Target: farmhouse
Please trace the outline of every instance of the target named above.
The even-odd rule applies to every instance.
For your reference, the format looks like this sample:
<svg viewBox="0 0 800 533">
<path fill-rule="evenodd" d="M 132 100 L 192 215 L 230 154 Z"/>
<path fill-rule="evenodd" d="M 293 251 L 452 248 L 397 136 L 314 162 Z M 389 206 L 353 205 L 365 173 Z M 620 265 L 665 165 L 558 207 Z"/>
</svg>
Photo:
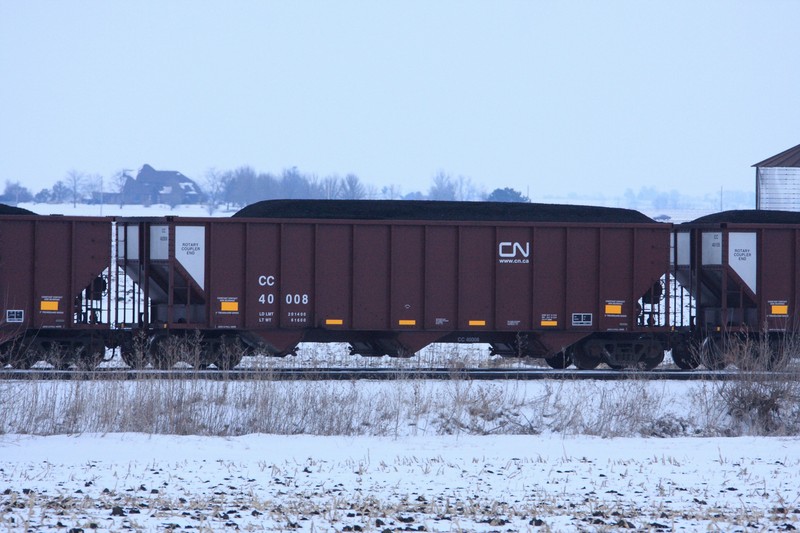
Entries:
<svg viewBox="0 0 800 533">
<path fill-rule="evenodd" d="M 204 199 L 204 194 L 198 185 L 191 179 L 177 171 L 158 171 L 146 163 L 138 172 L 135 178 L 127 176 L 121 192 L 121 202 L 127 204 L 139 204 L 143 205 L 162 204 L 174 205 L 185 204 L 195 204 L 202 203 Z"/>
</svg>

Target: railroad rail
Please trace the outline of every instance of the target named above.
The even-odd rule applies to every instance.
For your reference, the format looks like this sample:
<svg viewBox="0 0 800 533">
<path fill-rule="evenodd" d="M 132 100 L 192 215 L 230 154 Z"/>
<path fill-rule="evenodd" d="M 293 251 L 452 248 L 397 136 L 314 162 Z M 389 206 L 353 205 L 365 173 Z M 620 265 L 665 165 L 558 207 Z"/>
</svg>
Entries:
<svg viewBox="0 0 800 533">
<path fill-rule="evenodd" d="M 369 380 L 381 381 L 424 380 L 472 380 L 476 381 L 509 380 L 527 381 L 532 380 L 603 380 L 608 381 L 631 380 L 697 381 L 704 380 L 754 380 L 785 379 L 789 376 L 798 377 L 798 371 L 793 369 L 788 372 L 741 372 L 737 370 L 725 370 L 721 371 L 701 370 L 688 371 L 665 369 L 644 372 L 629 370 L 577 370 L 470 368 L 389 369 L 385 368 L 298 368 L 238 369 L 228 371 L 183 369 L 161 370 L 136 370 L 115 368 L 89 371 L 40 369 L 21 370 L 7 369 L 0 370 L 0 380 L 155 380 L 162 379 L 189 380 L 193 379 L 242 381 L 247 380 L 304 381 L 346 381 Z"/>
</svg>

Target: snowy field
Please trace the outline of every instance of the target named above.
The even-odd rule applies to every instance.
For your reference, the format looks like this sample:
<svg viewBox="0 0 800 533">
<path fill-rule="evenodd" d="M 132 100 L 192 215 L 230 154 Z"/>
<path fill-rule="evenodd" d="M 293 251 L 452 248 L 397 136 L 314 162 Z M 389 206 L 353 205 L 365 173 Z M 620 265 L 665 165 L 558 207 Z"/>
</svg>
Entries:
<svg viewBox="0 0 800 533">
<path fill-rule="evenodd" d="M 59 530 L 64 531 L 217 531 L 238 529 L 249 531 L 610 531 L 625 529 L 652 531 L 789 531 L 800 526 L 800 441 L 785 438 L 655 439 L 536 436 L 476 436 L 372 438 L 253 435 L 232 438 L 128 434 L 71 436 L 3 436 L 0 472 L 3 481 L 1 529 L 11 531 Z"/>
<path fill-rule="evenodd" d="M 728 436 L 764 434 L 753 413 L 736 413 L 725 393 L 727 383 L 552 381 L 522 382 L 354 382 L 350 383 L 175 381 L 50 382 L 40 381 L 0 383 L 0 531 L 337 531 L 674 531 L 784 531 L 800 527 L 800 439 L 792 436 Z M 795 435 L 795 420 L 784 413 L 771 434 Z"/>
</svg>

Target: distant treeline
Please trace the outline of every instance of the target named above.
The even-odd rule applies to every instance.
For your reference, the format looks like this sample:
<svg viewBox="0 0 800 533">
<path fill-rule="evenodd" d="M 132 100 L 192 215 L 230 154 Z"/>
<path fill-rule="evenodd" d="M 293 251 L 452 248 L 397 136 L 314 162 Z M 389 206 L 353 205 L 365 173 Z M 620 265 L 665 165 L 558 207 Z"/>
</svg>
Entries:
<svg viewBox="0 0 800 533">
<path fill-rule="evenodd" d="M 401 185 L 376 186 L 363 180 L 355 174 L 320 176 L 301 172 L 295 166 L 278 174 L 258 172 L 248 165 L 231 170 L 210 169 L 195 183 L 203 192 L 202 197 L 191 201 L 168 200 L 167 203 L 203 203 L 211 213 L 218 208 L 235 209 L 263 200 L 280 199 L 397 199 L 420 200 L 531 202 L 525 194 L 509 187 L 498 187 L 489 192 L 470 178 L 439 172 L 433 176 L 426 190 L 407 190 Z M 720 190 L 719 194 L 690 195 L 674 190 L 668 192 L 645 186 L 636 191 L 629 189 L 616 195 L 604 194 L 600 195 L 582 194 L 576 191 L 568 195 L 555 195 L 540 185 L 535 201 L 547 203 L 581 203 L 591 205 L 602 205 L 652 211 L 683 209 L 705 209 L 711 211 L 729 209 L 752 209 L 755 204 L 755 193 L 751 191 L 736 191 Z M 17 181 L 6 180 L 0 203 L 15 205 L 22 203 L 89 203 L 120 204 L 133 203 L 122 194 L 123 187 L 132 180 L 129 170 L 123 170 L 109 177 L 88 174 L 72 170 L 51 187 L 34 193 Z"/>
<path fill-rule="evenodd" d="M 280 174 L 257 172 L 251 167 L 244 166 L 234 170 L 222 171 L 211 169 L 196 184 L 205 192 L 202 201 L 210 207 L 223 206 L 228 208 L 245 206 L 261 200 L 278 199 L 395 199 L 475 201 L 479 200 L 529 202 L 528 198 L 512 188 L 497 188 L 488 194 L 470 179 L 462 176 L 454 177 L 442 171 L 434 175 L 428 190 L 406 191 L 399 185 L 390 185 L 379 188 L 363 181 L 355 173 L 343 176 L 333 175 L 324 177 L 300 172 L 297 168 L 286 169 Z M 127 171 L 121 171 L 108 179 L 71 170 L 63 180 L 59 180 L 51 187 L 33 193 L 18 181 L 7 181 L 0 202 L 14 204 L 30 202 L 41 203 L 127 203 L 121 192 L 126 182 L 132 179 Z"/>
</svg>

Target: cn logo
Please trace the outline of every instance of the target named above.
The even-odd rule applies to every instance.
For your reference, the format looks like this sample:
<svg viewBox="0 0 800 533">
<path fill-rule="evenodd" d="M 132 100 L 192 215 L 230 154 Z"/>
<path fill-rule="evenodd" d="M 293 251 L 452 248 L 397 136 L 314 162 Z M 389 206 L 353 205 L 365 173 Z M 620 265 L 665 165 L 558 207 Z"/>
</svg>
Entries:
<svg viewBox="0 0 800 533">
<path fill-rule="evenodd" d="M 519 242 L 513 242 L 507 241 L 505 242 L 500 242 L 498 252 L 500 258 L 528 258 L 530 254 L 530 243 L 526 242 L 523 244 Z"/>
</svg>

